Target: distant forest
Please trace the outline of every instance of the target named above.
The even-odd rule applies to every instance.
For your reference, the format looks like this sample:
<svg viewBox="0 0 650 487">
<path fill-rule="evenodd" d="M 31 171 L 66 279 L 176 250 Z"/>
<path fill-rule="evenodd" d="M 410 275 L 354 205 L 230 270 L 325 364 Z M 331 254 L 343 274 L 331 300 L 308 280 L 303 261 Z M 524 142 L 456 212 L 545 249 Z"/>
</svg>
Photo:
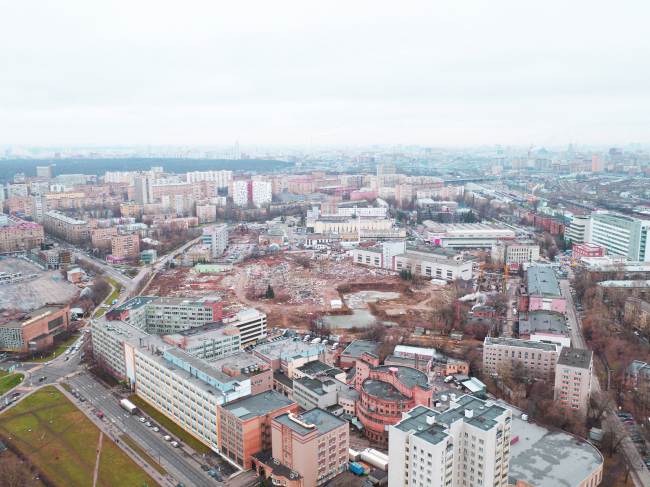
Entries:
<svg viewBox="0 0 650 487">
<path fill-rule="evenodd" d="M 0 181 L 11 181 L 16 173 L 22 172 L 27 176 L 36 176 L 36 166 L 55 164 L 53 171 L 54 175 L 63 174 L 73 174 L 77 173 L 103 175 L 105 171 L 122 171 L 147 170 L 153 166 L 162 166 L 166 172 L 179 173 L 190 171 L 223 170 L 262 172 L 272 172 L 286 170 L 294 165 L 286 161 L 252 159 L 248 160 L 202 159 L 158 158 L 110 158 L 102 159 L 76 158 L 74 159 L 14 159 L 0 160 Z"/>
</svg>

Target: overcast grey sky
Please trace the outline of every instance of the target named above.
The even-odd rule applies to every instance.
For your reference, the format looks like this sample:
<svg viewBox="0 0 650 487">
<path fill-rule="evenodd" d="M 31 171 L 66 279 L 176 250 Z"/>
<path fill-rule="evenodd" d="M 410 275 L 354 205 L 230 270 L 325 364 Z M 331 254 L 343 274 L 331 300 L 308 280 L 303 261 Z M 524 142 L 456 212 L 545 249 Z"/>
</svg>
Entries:
<svg viewBox="0 0 650 487">
<path fill-rule="evenodd" d="M 626 143 L 650 141 L 650 4 L 646 1 L 475 1 L 471 0 L 387 1 L 226 1 L 60 0 L 54 1 L 0 0 L 0 144 L 42 145 L 125 144 L 229 144 L 239 139 L 242 144 L 329 144 L 411 143 L 427 145 L 504 144 Z"/>
</svg>

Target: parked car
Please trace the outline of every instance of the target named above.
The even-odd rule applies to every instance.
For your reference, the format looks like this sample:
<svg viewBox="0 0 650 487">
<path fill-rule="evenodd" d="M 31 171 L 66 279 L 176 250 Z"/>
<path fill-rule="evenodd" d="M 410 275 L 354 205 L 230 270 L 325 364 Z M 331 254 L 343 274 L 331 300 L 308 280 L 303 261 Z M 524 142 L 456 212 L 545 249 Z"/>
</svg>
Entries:
<svg viewBox="0 0 650 487">
<path fill-rule="evenodd" d="M 154 426 L 153 429 L 154 432 L 159 432 L 160 430 L 160 428 L 156 426 Z"/>
<path fill-rule="evenodd" d="M 162 438 L 166 441 L 171 441 L 172 439 L 170 435 L 166 435 Z"/>
<path fill-rule="evenodd" d="M 145 423 L 146 422 L 146 418 L 142 417 L 140 417 L 139 420 L 141 423 Z"/>
</svg>

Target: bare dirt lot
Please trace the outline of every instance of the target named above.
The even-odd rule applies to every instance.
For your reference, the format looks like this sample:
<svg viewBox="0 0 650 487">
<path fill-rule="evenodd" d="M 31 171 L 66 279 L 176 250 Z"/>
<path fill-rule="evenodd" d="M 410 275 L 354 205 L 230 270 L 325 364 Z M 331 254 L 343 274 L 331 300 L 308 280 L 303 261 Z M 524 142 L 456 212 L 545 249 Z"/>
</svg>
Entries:
<svg viewBox="0 0 650 487">
<path fill-rule="evenodd" d="M 436 309 L 448 302 L 449 296 L 445 286 L 433 286 L 429 282 L 415 283 L 404 281 L 397 276 L 382 269 L 375 269 L 353 264 L 351 259 L 342 255 L 326 255 L 309 252 L 287 252 L 249 260 L 237 265 L 230 271 L 218 274 L 198 274 L 190 268 L 178 268 L 166 270 L 155 279 L 145 294 L 154 295 L 198 297 L 217 295 L 224 299 L 226 312 L 229 308 L 235 310 L 242 306 L 251 306 L 266 312 L 268 316 L 269 326 L 307 330 L 314 320 L 325 315 L 351 315 L 359 305 L 348 303 L 344 296 L 365 291 L 380 291 L 390 293 L 391 299 L 370 303 L 367 309 L 380 321 L 386 321 L 403 328 L 426 327 L 435 319 Z M 270 285 L 273 290 L 274 297 L 268 300 L 265 295 Z M 342 309 L 337 309 L 336 300 L 343 300 Z"/>
<path fill-rule="evenodd" d="M 1 258 L 0 263 L 0 272 L 14 273 L 20 272 L 25 276 L 36 275 L 14 284 L 0 285 L 0 309 L 12 309 L 28 311 L 38 308 L 48 303 L 65 303 L 71 300 L 78 292 L 78 288 L 64 279 L 60 271 L 44 271 L 33 263 L 18 258 Z"/>
</svg>

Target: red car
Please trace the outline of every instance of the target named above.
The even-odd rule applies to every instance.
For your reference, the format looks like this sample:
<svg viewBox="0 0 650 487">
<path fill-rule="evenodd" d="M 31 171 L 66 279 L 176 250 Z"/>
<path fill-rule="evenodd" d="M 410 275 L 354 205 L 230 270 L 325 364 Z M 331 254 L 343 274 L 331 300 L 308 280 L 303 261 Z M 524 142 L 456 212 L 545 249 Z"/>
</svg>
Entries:
<svg viewBox="0 0 650 487">
<path fill-rule="evenodd" d="M 95 413 L 98 418 L 102 419 L 104 416 L 104 415 L 103 411 L 100 410 Z"/>
</svg>

